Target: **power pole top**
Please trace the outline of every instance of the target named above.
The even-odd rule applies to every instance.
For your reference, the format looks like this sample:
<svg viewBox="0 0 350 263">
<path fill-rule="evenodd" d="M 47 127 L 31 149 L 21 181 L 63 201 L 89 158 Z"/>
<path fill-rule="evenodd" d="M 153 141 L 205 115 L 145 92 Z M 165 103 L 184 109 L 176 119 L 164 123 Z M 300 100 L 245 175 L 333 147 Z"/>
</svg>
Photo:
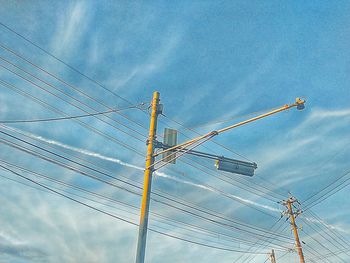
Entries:
<svg viewBox="0 0 350 263">
<path fill-rule="evenodd" d="M 274 250 L 273 248 L 270 255 L 271 263 L 276 263 L 276 259 Z"/>
<path fill-rule="evenodd" d="M 297 199 L 293 197 L 290 197 L 286 200 L 284 200 L 280 203 L 287 207 L 287 211 L 285 212 L 289 217 L 290 222 L 292 227 L 295 239 L 296 245 L 295 243 L 296 247 L 299 257 L 300 261 L 300 263 L 305 263 L 304 255 L 303 254 L 302 247 L 300 241 L 298 232 L 298 228 L 295 221 L 296 216 L 298 216 L 301 212 L 301 210 L 299 208 L 298 210 L 294 212 L 293 209 L 293 204 L 296 203 L 300 205 L 300 204 Z"/>
</svg>

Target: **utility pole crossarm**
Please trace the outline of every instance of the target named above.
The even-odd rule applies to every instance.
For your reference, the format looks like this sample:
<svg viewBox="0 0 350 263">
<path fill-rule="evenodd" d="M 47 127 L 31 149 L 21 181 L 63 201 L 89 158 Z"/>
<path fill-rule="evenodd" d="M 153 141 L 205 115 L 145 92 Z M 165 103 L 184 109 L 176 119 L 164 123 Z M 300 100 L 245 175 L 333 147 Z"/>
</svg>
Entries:
<svg viewBox="0 0 350 263">
<path fill-rule="evenodd" d="M 298 230 L 298 228 L 295 221 L 295 215 L 299 215 L 298 211 L 296 212 L 293 211 L 293 203 L 298 202 L 294 197 L 290 197 L 289 199 L 282 202 L 282 204 L 286 206 L 288 210 L 287 209 L 287 213 L 289 216 L 290 222 L 292 227 L 295 239 L 295 243 L 298 254 L 299 255 L 300 263 L 305 263 L 304 255 L 299 237 Z"/>
<path fill-rule="evenodd" d="M 173 151 L 177 149 L 185 147 L 205 138 L 212 136 L 213 137 L 227 131 L 257 120 L 264 118 L 269 116 L 289 109 L 295 107 L 297 107 L 298 110 L 302 110 L 306 101 L 299 98 L 296 98 L 296 99 L 295 103 L 288 105 L 288 104 L 283 106 L 279 108 L 263 114 L 235 124 L 221 129 L 216 131 L 213 131 L 198 137 L 185 142 L 174 146 L 157 153 L 153 156 L 157 156 L 166 152 Z"/>
</svg>

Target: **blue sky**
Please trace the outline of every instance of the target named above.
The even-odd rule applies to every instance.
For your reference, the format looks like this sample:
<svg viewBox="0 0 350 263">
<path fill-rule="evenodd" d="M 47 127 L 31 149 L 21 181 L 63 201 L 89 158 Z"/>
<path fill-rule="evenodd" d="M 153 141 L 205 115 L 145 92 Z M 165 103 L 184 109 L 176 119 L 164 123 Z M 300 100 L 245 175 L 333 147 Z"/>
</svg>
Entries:
<svg viewBox="0 0 350 263">
<path fill-rule="evenodd" d="M 164 168 L 153 178 L 153 188 L 259 228 L 268 229 L 278 220 L 283 207 L 267 198 L 275 193 L 286 198 L 289 191 L 302 202 L 341 176 L 348 170 L 350 122 L 350 91 L 349 87 L 350 53 L 348 46 L 350 40 L 349 13 L 350 5 L 347 1 L 151 1 L 1 1 L 0 21 L 119 95 L 135 104 L 150 102 L 153 90 L 159 91 L 166 115 L 201 133 L 224 127 L 259 112 L 294 102 L 297 96 L 307 100 L 305 111 L 290 110 L 220 135 L 215 141 L 259 164 L 254 178 L 218 173 L 211 161 L 187 157 L 182 159 L 203 168 L 204 172 L 180 161 L 174 166 Z M 0 262 L 133 262 L 136 248 L 137 228 L 57 196 L 1 178 L 0 183 L 1 209 Z M 110 115 L 118 122 L 113 124 L 123 132 L 105 123 L 112 123 L 107 117 L 85 118 L 84 122 L 112 137 L 137 149 L 138 154 L 70 120 L 45 123 L 10 124 L 1 130 L 28 140 L 38 146 L 49 147 L 92 163 L 118 177 L 123 176 L 134 182 L 142 183 L 146 135 L 149 117 L 135 108 L 123 111 L 134 123 L 117 114 Z M 128 103 L 116 97 L 4 28 L 0 25 L 0 42 L 46 70 L 54 74 L 110 107 L 127 107 Z M 69 115 L 81 115 L 82 111 L 68 104 L 83 101 L 79 106 L 87 111 L 102 111 L 106 109 L 1 48 L 0 56 L 26 70 L 70 95 L 66 97 L 49 86 L 45 87 L 67 101 L 60 100 L 1 67 L 0 79 L 10 83 Z M 145 262 L 178 262 L 243 262 L 240 253 L 210 249 L 149 232 Z M 51 177 L 69 182 L 138 207 L 140 198 L 82 176 L 76 173 L 2 144 L 1 159 Z M 150 226 L 172 234 L 235 249 L 247 250 L 246 244 L 224 240 L 224 235 L 255 242 L 256 238 L 216 226 L 156 202 L 151 202 L 151 211 L 214 231 L 221 231 L 222 236 L 211 237 L 160 222 L 151 216 Z M 1 84 L 0 120 L 51 118 L 60 116 Z M 347 239 L 350 235 L 348 187 L 311 209 L 334 229 Z M 306 213 L 300 217 L 302 227 L 301 238 L 306 244 L 306 258 L 314 257 L 312 249 L 324 254 L 330 253 L 312 238 L 329 245 L 334 252 L 342 248 L 328 243 L 313 229 L 319 227 L 328 233 L 324 226 L 314 221 L 312 215 Z M 83 199 L 89 203 L 137 223 L 138 211 L 118 205 L 113 206 L 105 200 L 98 203 Z M 198 135 L 161 116 L 158 131 L 160 137 L 164 127 L 179 129 L 179 142 Z M 211 142 L 197 149 L 239 159 L 243 158 Z M 288 225 L 284 219 L 277 223 L 279 233 L 292 238 Z M 297 262 L 297 253 L 289 253 L 277 262 Z M 344 254 L 331 258 L 331 262 L 348 262 L 350 255 Z M 259 255 L 245 262 L 264 262 L 266 255 Z M 17 72 L 21 72 L 1 59 L 0 64 Z M 12 179 L 16 176 L 2 170 L 1 175 Z M 254 193 L 251 187 L 257 187 L 265 193 Z M 273 245 L 258 249 L 268 253 Z M 23 173 L 50 185 L 54 184 Z M 277 259 L 285 253 L 277 250 Z M 287 245 L 275 240 L 276 245 Z M 225 124 L 216 122 L 229 119 Z"/>
</svg>

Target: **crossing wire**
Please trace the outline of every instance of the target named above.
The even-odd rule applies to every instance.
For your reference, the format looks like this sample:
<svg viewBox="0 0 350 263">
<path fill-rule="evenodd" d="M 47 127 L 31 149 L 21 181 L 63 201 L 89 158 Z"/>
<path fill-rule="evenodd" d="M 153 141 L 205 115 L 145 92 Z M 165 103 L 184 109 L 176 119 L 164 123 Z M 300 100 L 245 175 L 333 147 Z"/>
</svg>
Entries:
<svg viewBox="0 0 350 263">
<path fill-rule="evenodd" d="M 137 106 L 129 106 L 131 107 L 127 107 L 120 109 L 115 109 L 107 111 L 102 112 L 92 113 L 81 115 L 71 116 L 65 117 L 51 118 L 35 119 L 15 120 L 0 120 L 0 123 L 5 124 L 24 123 L 46 122 L 57 121 L 74 119 L 78 118 L 82 118 L 89 117 L 97 115 L 103 115 L 120 111 L 124 111 L 122 110 L 137 108 Z"/>
<path fill-rule="evenodd" d="M 304 221 L 306 221 L 310 223 L 310 227 L 311 227 L 311 223 L 315 228 L 317 228 L 316 232 L 320 233 L 324 232 L 330 240 L 328 241 L 331 243 L 336 247 L 334 243 L 336 243 L 342 247 L 344 249 L 349 249 L 350 247 L 348 242 L 339 234 L 330 227 L 326 225 L 323 221 L 323 220 L 316 216 L 311 213 L 309 213 L 309 214 L 314 221 L 318 222 L 313 224 L 313 221 L 310 221 L 308 217 L 303 216 Z M 322 229 L 321 226 L 318 225 L 321 224 L 326 229 Z M 308 212 L 311 212 L 311 210 L 308 210 Z"/>
<path fill-rule="evenodd" d="M 262 238 L 258 238 L 256 241 L 256 245 L 257 244 L 261 241 L 263 242 L 258 246 L 255 248 L 252 246 L 250 250 L 257 251 L 257 250 L 262 248 L 263 249 L 267 248 L 271 244 L 268 239 L 269 239 L 270 236 Z M 250 262 L 256 258 L 254 257 L 250 257 L 250 255 L 249 255 L 244 259 L 243 259 L 245 255 L 242 254 L 237 260 L 238 263 L 242 258 L 242 263 L 249 262 Z M 269 229 L 272 231 L 275 226 L 279 223 L 281 218 L 275 222 Z M 284 224 L 280 224 L 273 232 L 280 232 L 281 228 L 283 225 Z M 287 226 L 286 226 L 281 230 L 284 231 Z"/>
<path fill-rule="evenodd" d="M 21 178 L 39 186 L 49 191 L 68 199 L 79 204 L 96 211 L 104 214 L 113 218 L 124 222 L 135 226 L 139 225 L 131 221 L 115 215 L 111 213 L 78 200 L 60 192 L 55 190 L 32 179 L 22 175 L 9 168 L 4 166 L 0 164 L 0 167 L 12 173 Z M 210 245 L 185 238 L 180 237 L 160 231 L 152 228 L 148 228 L 149 231 L 157 233 L 165 236 L 183 241 L 194 244 L 199 245 L 210 248 L 227 251 L 239 253 L 250 253 L 246 251 L 233 249 L 229 248 L 221 247 Z M 265 254 L 267 253 L 261 252 L 257 253 L 260 254 Z"/>
<path fill-rule="evenodd" d="M 196 134 L 197 135 L 201 136 L 202 134 L 193 129 L 186 127 L 185 125 L 178 121 L 171 118 L 164 114 L 161 115 L 163 116 L 171 121 L 192 132 Z M 214 140 L 212 140 L 212 142 L 224 149 L 229 151 L 234 154 L 236 154 L 249 161 L 252 161 L 247 158 L 234 151 L 233 151 L 229 148 L 219 143 Z M 258 186 L 267 190 L 268 192 L 276 194 L 278 197 L 279 200 L 282 196 L 284 199 L 284 195 L 282 195 L 279 193 L 277 193 L 265 186 L 260 185 L 256 184 Z M 212 152 L 213 152 L 208 146 L 204 146 L 204 148 Z M 178 132 L 187 138 L 189 138 L 190 137 L 181 132 Z M 254 183 L 250 181 L 250 183 L 254 184 Z"/>
<path fill-rule="evenodd" d="M 3 126 L 3 128 L 4 128 L 13 132 L 13 131 L 24 136 L 28 138 L 33 139 L 37 141 L 39 141 L 38 139 L 34 137 L 34 138 L 29 136 L 29 135 L 22 133 L 15 129 L 7 127 L 8 126 Z M 99 166 L 97 166 L 93 163 L 90 161 L 82 159 L 78 157 L 74 157 L 78 160 L 78 163 L 80 163 L 84 162 L 90 164 L 91 164 L 99 169 L 101 169 L 107 172 L 109 172 L 105 170 L 105 169 Z M 48 143 L 44 141 L 44 142 L 49 148 L 57 150 L 58 149 L 56 145 L 56 147 L 53 147 Z M 126 180 L 128 180 L 128 178 L 122 176 L 120 176 Z M 162 194 L 166 194 L 164 192 L 160 191 Z M 211 211 L 216 214 L 218 213 L 213 211 Z M 58 150 L 61 152 L 62 152 L 62 150 Z M 141 183 L 138 184 L 141 185 Z M 182 201 L 184 201 L 183 199 Z"/>
<path fill-rule="evenodd" d="M 51 57 L 60 62 L 69 68 L 82 76 L 92 82 L 99 86 L 110 93 L 111 94 L 117 97 L 130 104 L 132 104 L 130 101 L 117 94 L 111 90 L 103 86 L 102 84 L 88 76 L 69 64 L 65 62 L 59 58 L 48 51 L 44 49 L 26 37 L 19 33 L 14 30 L 8 26 L 0 22 L 0 26 L 1 25 L 5 28 L 11 32 L 15 34 L 40 50 Z M 247 159 L 247 158 L 243 156 L 236 152 L 235 152 L 223 145 L 221 145 L 215 142 L 216 144 L 233 153 L 239 155 L 243 158 Z M 175 120 L 171 120 L 175 122 L 176 122 L 180 125 L 185 126 Z M 198 132 L 192 129 L 192 131 L 198 133 Z M 165 117 L 170 118 L 168 117 L 164 115 Z"/>
<path fill-rule="evenodd" d="M 13 29 L 1 22 L 0 21 L 0 25 L 1 25 L 5 28 L 11 32 L 15 34 L 40 50 L 51 57 L 60 62 L 72 70 L 90 81 L 95 84 L 107 91 L 111 94 L 117 97 L 130 104 L 132 104 L 130 101 L 111 90 L 102 85 L 101 83 L 94 79 L 88 76 L 76 68 L 64 61 L 48 51 L 41 47 L 37 44 L 32 41 L 28 38 L 17 32 Z M 250 160 L 236 152 L 234 152 L 230 149 L 216 142 L 214 142 L 229 151 L 233 153 L 237 154 L 246 159 Z M 173 120 L 173 121 L 177 122 L 174 120 Z"/>
<path fill-rule="evenodd" d="M 104 102 L 95 98 L 77 87 L 71 84 L 67 81 L 50 72 L 42 67 L 41 67 L 24 56 L 18 52 L 17 52 L 5 45 L 0 43 L 0 48 L 10 53 L 23 61 L 24 61 L 33 67 L 58 81 L 68 87 L 69 87 L 85 97 L 91 100 L 96 102 L 100 105 L 104 106 L 106 108 L 111 109 L 111 107 Z M 119 113 L 122 117 L 134 123 L 140 127 L 146 130 L 148 130 L 149 129 L 139 122 L 133 120 L 125 114 Z M 131 101 L 129 104 L 132 105 Z"/>
<path fill-rule="evenodd" d="M 25 38 L 23 38 L 26 40 L 29 40 Z M 16 34 L 18 34 L 17 32 Z M 81 72 L 80 71 L 80 73 L 81 73 Z M 117 95 L 117 94 L 116 93 L 116 95 Z"/>
<path fill-rule="evenodd" d="M 44 175 L 8 162 L 0 159 L 0 163 L 2 163 L 8 166 L 13 167 L 17 169 L 33 175 L 55 183 L 65 187 L 73 189 L 83 193 L 91 195 L 98 198 L 130 208 L 134 210 L 139 210 L 139 207 L 135 206 L 119 200 L 88 190 L 79 186 L 56 179 Z M 183 222 L 185 221 L 176 220 L 155 212 L 151 211 L 151 215 L 153 216 L 158 220 L 158 218 L 165 219 L 167 223 L 172 222 L 179 225 L 183 225 L 188 228 L 185 229 L 188 230 L 200 233 L 205 233 L 215 238 L 220 237 L 220 239 L 225 236 L 225 240 L 234 241 L 238 241 L 242 244 L 254 245 L 256 243 L 242 240 L 218 231 L 213 231 L 191 224 Z M 6 177 L 4 178 L 14 181 L 18 183 L 24 183 Z M 23 184 L 25 185 L 30 187 L 28 184 Z M 39 190 L 38 187 L 34 189 Z M 104 203 L 98 202 L 104 205 Z"/>
<path fill-rule="evenodd" d="M 142 156 L 144 155 L 134 148 L 127 145 L 119 140 L 116 139 L 110 136 L 105 134 L 90 126 L 85 123 L 75 119 L 75 121 L 77 121 L 85 127 L 102 136 L 108 139 L 110 139 L 119 144 L 137 153 L 138 155 Z M 23 93 L 27 96 L 33 99 L 38 102 L 40 103 L 38 104 L 49 106 L 52 111 L 52 109 L 56 112 L 57 112 L 61 114 L 64 113 L 56 108 L 51 106 L 39 99 L 35 98 L 29 94 L 20 90 L 21 92 L 19 93 L 23 94 Z M 19 91 L 18 90 L 15 86 L 1 80 L 0 79 L 0 84 L 5 84 L 6 87 L 10 87 L 16 91 Z M 267 215 L 271 216 L 271 215 L 261 210 L 251 206 L 252 205 L 248 205 L 249 207 L 250 207 Z M 223 180 L 223 179 L 215 175 L 217 179 Z M 240 201 L 238 201 L 245 205 L 247 204 Z M 222 191 L 218 191 L 217 193 L 223 193 Z M 228 197 L 227 193 L 223 196 Z M 205 173 L 209 173 L 206 170 Z"/>
<path fill-rule="evenodd" d="M 306 233 L 306 232 L 303 228 L 303 232 L 305 235 L 313 240 L 323 248 L 323 250 L 326 250 L 330 252 L 328 253 L 332 253 L 332 255 L 336 257 L 343 262 L 346 263 L 346 262 L 332 251 L 329 247 L 324 245 L 318 240 L 310 234 Z M 315 230 L 315 228 L 310 224 L 305 221 L 306 220 L 301 219 L 301 220 L 304 224 L 305 225 L 312 229 L 312 230 L 320 236 L 330 244 L 336 247 L 333 242 L 323 235 L 322 234 L 320 231 Z"/>
<path fill-rule="evenodd" d="M 334 238 L 334 240 L 344 248 L 350 248 L 350 242 L 342 235 L 337 230 L 330 226 L 313 211 L 310 209 L 307 211 L 310 216 L 320 224 L 322 224 L 331 234 Z M 322 228 L 316 224 L 315 225 L 320 229 Z"/>
<path fill-rule="evenodd" d="M 61 63 L 73 71 L 77 73 L 93 83 L 107 91 L 114 96 L 130 104 L 132 104 L 130 101 L 124 98 L 113 91 L 103 86 L 101 83 L 94 79 L 88 76 L 76 68 L 69 64 L 65 62 L 61 59 L 51 53 L 32 41 L 28 38 L 21 34 L 17 32 L 13 29 L 6 25 L 2 22 L 0 20 L 0 25 L 7 29 L 9 31 L 13 33 L 24 40 L 37 48 L 43 52 Z"/>
<path fill-rule="evenodd" d="M 260 185 L 259 187 L 261 187 Z M 15 72 L 15 74 L 16 74 L 16 73 Z M 49 85 L 50 85 L 50 84 L 49 83 Z M 56 95 L 56 97 L 57 97 L 57 96 Z M 61 97 L 61 99 L 62 99 L 62 98 Z M 131 134 L 131 136 L 132 136 L 132 135 Z M 241 183 L 242 183 L 242 182 L 241 181 Z"/>
<path fill-rule="evenodd" d="M 54 163 L 59 165 L 63 167 L 94 179 L 95 177 L 90 175 L 85 172 L 81 171 L 74 167 L 63 164 L 55 160 L 50 159 L 41 155 L 36 152 L 30 152 L 27 148 L 18 146 L 17 144 L 11 143 L 10 144 L 6 139 L 5 142 L 7 145 L 11 144 L 16 148 L 31 154 L 35 156 Z M 245 230 L 226 223 L 220 222 L 195 214 L 184 209 L 181 209 L 173 205 L 159 201 L 160 200 L 154 200 L 156 201 L 174 208 L 189 214 L 193 215 L 210 222 L 218 224 L 222 226 L 233 228 L 256 236 L 265 236 L 258 233 L 251 232 L 251 230 Z M 156 192 L 151 192 L 155 195 L 165 199 L 176 203 L 180 203 L 182 205 L 193 209 L 194 207 L 190 205 L 172 199 Z M 237 222 L 231 220 L 227 220 L 239 225 L 248 227 L 251 229 L 259 231 L 265 231 L 265 230 L 249 225 L 247 225 Z M 112 176 L 108 175 L 107 176 L 123 182 L 124 183 L 132 186 L 136 188 L 141 189 L 141 187 Z M 130 191 L 129 189 L 125 189 L 125 187 L 121 187 L 111 183 L 107 182 L 110 185 L 135 194 L 140 195 L 140 194 L 134 191 Z M 219 218 L 223 218 L 214 213 L 210 213 L 210 215 Z M 96 178 L 101 182 L 106 182 L 98 177 Z M 279 236 L 279 238 L 286 238 L 280 235 L 275 235 L 276 237 Z M 207 211 L 200 210 L 201 212 L 209 214 Z"/>
<path fill-rule="evenodd" d="M 63 61 L 57 57 L 53 55 L 25 37 L 4 24 L 0 22 L 0 24 L 8 30 L 25 40 L 35 46 L 42 51 L 48 55 L 54 58 L 62 63 L 68 67 L 72 70 L 78 73 L 96 84 L 100 86 L 114 95 L 120 98 L 125 101 L 129 102 L 129 101 L 121 97 L 117 94 L 110 90 L 104 87 L 98 82 L 91 78 L 86 75 L 68 64 Z"/>
<path fill-rule="evenodd" d="M 33 86 L 51 95 L 78 109 L 83 112 L 88 114 L 88 111 L 72 102 L 66 99 L 59 96 L 50 90 L 42 86 L 37 84 L 31 80 L 3 65 L 0 65 L 3 68 L 20 78 L 26 81 L 32 85 Z M 27 73 L 29 72 L 23 70 L 24 72 L 32 77 L 48 86 L 53 89 L 59 92 L 65 96 L 83 105 L 91 110 L 96 111 L 96 109 L 95 109 L 86 103 L 81 101 L 77 99 L 73 96 L 61 90 L 54 85 L 53 85 L 49 83 L 48 82 L 36 77 L 30 73 Z M 95 115 L 94 117 L 100 121 L 106 124 L 123 133 L 128 135 L 139 141 L 143 142 L 143 140 L 133 134 L 131 134 L 125 131 L 119 127 L 104 120 Z M 147 136 L 135 130 L 130 128 L 126 125 L 106 115 L 105 117 L 115 122 L 120 125 L 132 130 L 134 132 L 146 138 Z M 1 60 L 1 55 L 0 58 Z"/>
<path fill-rule="evenodd" d="M 350 170 L 347 170 L 342 176 L 338 178 L 334 181 L 323 188 L 318 192 L 314 194 L 305 200 L 304 201 L 306 204 L 304 211 L 306 211 L 318 204 L 322 202 L 338 192 L 350 184 L 350 178 L 345 179 L 345 181 L 332 188 L 333 184 L 334 185 L 349 174 L 350 174 Z M 322 196 L 315 200 L 308 203 L 308 201 L 320 194 Z M 331 189 L 327 191 L 325 192 L 327 193 L 321 193 L 324 191 L 329 188 Z"/>
<path fill-rule="evenodd" d="M 7 82 L 2 79 L 0 79 L 0 85 L 1 85 L 12 90 L 21 95 L 31 99 L 45 108 L 49 109 L 52 111 L 64 116 L 69 117 L 66 113 L 36 97 L 27 92 L 17 88 L 16 86 Z M 84 122 L 78 119 L 74 119 L 72 120 L 78 123 L 83 127 L 105 138 L 106 139 L 115 143 L 122 146 L 127 149 L 141 156 L 144 156 L 139 151 L 127 144 L 103 132 Z"/>
</svg>

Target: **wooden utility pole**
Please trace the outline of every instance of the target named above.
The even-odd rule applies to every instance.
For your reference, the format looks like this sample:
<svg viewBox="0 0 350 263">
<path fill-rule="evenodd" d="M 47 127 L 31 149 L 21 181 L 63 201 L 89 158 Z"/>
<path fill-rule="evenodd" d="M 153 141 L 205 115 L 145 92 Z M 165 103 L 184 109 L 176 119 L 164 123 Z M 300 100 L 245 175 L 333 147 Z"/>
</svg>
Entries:
<svg viewBox="0 0 350 263">
<path fill-rule="evenodd" d="M 271 261 L 271 263 L 276 263 L 276 259 L 274 249 L 272 249 L 270 257 Z"/>
<path fill-rule="evenodd" d="M 154 142 L 156 138 L 157 119 L 159 112 L 159 95 L 158 91 L 153 93 L 152 107 L 151 118 L 150 122 L 149 137 L 147 143 L 147 149 L 146 164 L 144 174 L 144 183 L 142 199 L 140 217 L 139 229 L 137 249 L 136 258 L 136 263 L 144 263 L 146 243 L 148 223 L 149 209 L 151 189 L 152 178 L 152 174 L 154 169 L 153 165 L 154 163 Z"/>
<path fill-rule="evenodd" d="M 298 253 L 300 261 L 300 263 L 305 263 L 303 252 L 298 233 L 298 227 L 296 226 L 295 219 L 295 214 L 298 214 L 293 211 L 293 207 L 292 204 L 298 201 L 294 198 L 292 197 L 282 203 L 287 207 L 288 211 L 287 211 L 289 216 L 295 239 L 296 246 Z"/>
</svg>

